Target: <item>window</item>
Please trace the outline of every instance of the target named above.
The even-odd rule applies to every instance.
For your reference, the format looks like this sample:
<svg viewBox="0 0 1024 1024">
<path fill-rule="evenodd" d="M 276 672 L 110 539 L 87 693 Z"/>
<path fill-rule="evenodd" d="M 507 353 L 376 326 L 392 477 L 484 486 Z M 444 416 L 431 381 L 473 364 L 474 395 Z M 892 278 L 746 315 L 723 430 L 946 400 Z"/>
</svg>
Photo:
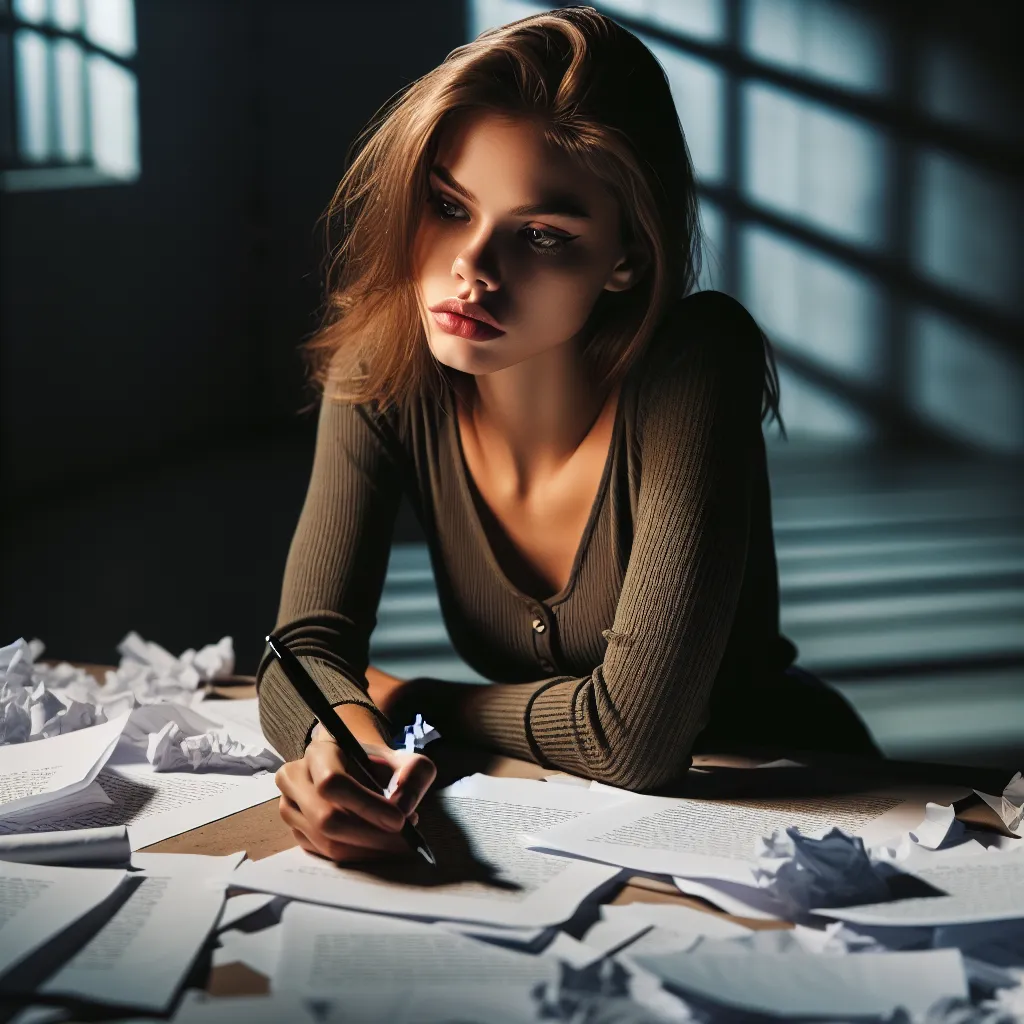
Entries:
<svg viewBox="0 0 1024 1024">
<path fill-rule="evenodd" d="M 0 116 L 0 185 L 6 192 L 126 183 L 137 180 L 140 174 L 135 24 L 133 0 L 0 0 L 0 69 L 10 101 Z"/>
</svg>

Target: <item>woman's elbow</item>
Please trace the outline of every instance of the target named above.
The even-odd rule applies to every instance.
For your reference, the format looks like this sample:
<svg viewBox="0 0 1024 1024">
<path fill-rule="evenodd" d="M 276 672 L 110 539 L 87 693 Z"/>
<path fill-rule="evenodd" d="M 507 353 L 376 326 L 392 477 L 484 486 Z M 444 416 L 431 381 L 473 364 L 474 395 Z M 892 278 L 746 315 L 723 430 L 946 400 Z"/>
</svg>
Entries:
<svg viewBox="0 0 1024 1024">
<path fill-rule="evenodd" d="M 608 785 L 638 793 L 653 792 L 679 780 L 691 766 L 690 746 L 670 750 L 656 749 L 646 746 L 625 744 L 599 766 L 592 766 L 591 778 Z"/>
</svg>

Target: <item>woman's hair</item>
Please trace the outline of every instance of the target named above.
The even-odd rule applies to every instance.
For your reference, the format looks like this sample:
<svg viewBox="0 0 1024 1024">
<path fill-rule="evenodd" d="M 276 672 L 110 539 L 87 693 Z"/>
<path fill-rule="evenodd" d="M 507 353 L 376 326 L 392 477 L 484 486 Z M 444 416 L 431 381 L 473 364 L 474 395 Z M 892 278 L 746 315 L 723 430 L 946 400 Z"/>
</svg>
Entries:
<svg viewBox="0 0 1024 1024">
<path fill-rule="evenodd" d="M 437 396 L 445 373 L 450 380 L 462 373 L 440 363 L 429 349 L 426 324 L 415 286 L 414 239 L 429 192 L 428 177 L 443 129 L 464 114 L 481 111 L 538 121 L 548 142 L 597 176 L 618 201 L 623 245 L 638 259 L 639 279 L 625 291 L 601 293 L 580 335 L 583 354 L 600 385 L 613 386 L 629 371 L 674 303 L 696 289 L 701 266 L 702 236 L 694 171 L 664 69 L 637 36 L 591 7 L 567 7 L 536 14 L 484 32 L 473 41 L 454 49 L 439 66 L 394 94 L 374 116 L 348 149 L 348 166 L 326 211 L 326 300 L 321 326 L 303 346 L 313 382 L 336 400 L 404 406 L 420 395 Z M 770 344 L 762 332 L 765 368 L 761 415 L 779 417 L 778 377 Z M 340 240 L 332 245 L 332 232 L 340 228 Z"/>
</svg>

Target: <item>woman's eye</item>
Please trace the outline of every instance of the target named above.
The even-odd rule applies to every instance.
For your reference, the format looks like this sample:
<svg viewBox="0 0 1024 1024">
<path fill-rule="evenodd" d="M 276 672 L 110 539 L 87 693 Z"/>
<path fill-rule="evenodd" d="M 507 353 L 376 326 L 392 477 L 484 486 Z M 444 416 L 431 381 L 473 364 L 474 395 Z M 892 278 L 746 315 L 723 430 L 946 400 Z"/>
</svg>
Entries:
<svg viewBox="0 0 1024 1024">
<path fill-rule="evenodd" d="M 572 237 L 564 237 L 547 232 L 537 228 L 527 227 L 523 231 L 528 243 L 534 251 L 543 254 L 552 254 L 560 252 L 572 241 Z M 458 205 L 448 200 L 442 194 L 434 193 L 431 197 L 431 201 L 437 211 L 439 217 L 443 220 L 449 220 L 460 219 L 455 215 L 459 209 Z"/>
<path fill-rule="evenodd" d="M 535 232 L 538 237 L 528 240 L 535 250 L 542 253 L 557 253 L 564 249 L 571 239 L 559 236 L 534 228 L 523 229 L 528 233 Z"/>
</svg>

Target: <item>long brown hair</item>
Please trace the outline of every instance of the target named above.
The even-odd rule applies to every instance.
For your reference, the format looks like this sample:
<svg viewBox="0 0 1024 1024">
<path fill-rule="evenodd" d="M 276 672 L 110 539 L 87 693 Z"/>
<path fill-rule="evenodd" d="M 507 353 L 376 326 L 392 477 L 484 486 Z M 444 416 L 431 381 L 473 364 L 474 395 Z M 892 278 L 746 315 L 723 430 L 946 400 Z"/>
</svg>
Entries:
<svg viewBox="0 0 1024 1024">
<path fill-rule="evenodd" d="M 600 386 L 614 386 L 640 357 L 669 307 L 697 287 L 703 246 L 694 171 L 665 72 L 649 49 L 632 33 L 591 7 L 578 5 L 539 13 L 481 33 L 475 40 L 453 50 L 437 68 L 393 94 L 350 145 L 347 168 L 324 215 L 326 224 L 326 303 L 320 328 L 303 346 L 313 382 L 336 400 L 402 407 L 422 395 L 437 397 L 442 377 L 461 373 L 439 364 L 427 345 L 427 326 L 416 293 L 412 260 L 414 235 L 429 194 L 428 175 L 443 128 L 462 113 L 481 110 L 533 119 L 543 124 L 546 140 L 596 175 L 618 200 L 624 242 L 644 268 L 636 284 L 623 292 L 602 291 L 582 332 L 582 350 Z M 762 331 L 765 361 L 762 419 L 771 412 L 780 424 L 778 382 L 772 348 Z"/>
</svg>

